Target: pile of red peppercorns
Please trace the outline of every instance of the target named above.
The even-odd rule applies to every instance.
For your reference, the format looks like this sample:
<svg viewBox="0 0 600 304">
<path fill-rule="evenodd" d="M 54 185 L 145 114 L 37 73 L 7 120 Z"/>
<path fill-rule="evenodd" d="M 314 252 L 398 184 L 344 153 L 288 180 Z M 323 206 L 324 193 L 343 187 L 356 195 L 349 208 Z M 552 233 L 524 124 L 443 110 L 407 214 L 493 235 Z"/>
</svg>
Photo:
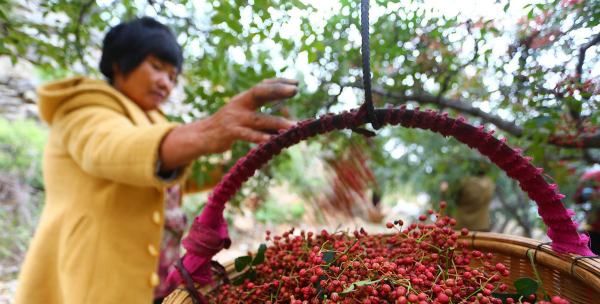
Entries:
<svg viewBox="0 0 600 304">
<path fill-rule="evenodd" d="M 266 240 L 272 244 L 264 251 L 264 261 L 245 269 L 253 274 L 236 284 L 223 284 L 204 296 L 211 303 L 401 303 L 534 303 L 535 294 L 502 300 L 495 295 L 507 291 L 508 285 L 501 282 L 501 278 L 509 276 L 509 271 L 503 263 L 492 263 L 493 254 L 468 249 L 465 241 L 459 240 L 459 234 L 468 235 L 466 228 L 457 233 L 452 227 L 456 224 L 456 220 L 429 209 L 427 214 L 419 216 L 419 223 L 406 225 L 400 220 L 385 224 L 394 233 L 384 234 L 369 234 L 362 229 L 351 233 L 342 231 L 330 233 L 324 230 L 318 234 L 302 231 L 298 234 L 293 229 L 276 237 L 267 232 Z M 569 303 L 555 295 L 547 301 L 539 301 L 535 303 Z M 441 211 L 446 206 L 442 202 Z"/>
</svg>

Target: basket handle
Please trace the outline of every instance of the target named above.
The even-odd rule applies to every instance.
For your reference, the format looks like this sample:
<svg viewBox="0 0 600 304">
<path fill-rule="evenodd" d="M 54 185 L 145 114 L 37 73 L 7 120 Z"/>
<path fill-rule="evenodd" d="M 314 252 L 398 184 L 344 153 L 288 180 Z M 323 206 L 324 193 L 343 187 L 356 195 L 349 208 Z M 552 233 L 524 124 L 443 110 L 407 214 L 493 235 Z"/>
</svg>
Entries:
<svg viewBox="0 0 600 304">
<path fill-rule="evenodd" d="M 548 184 L 542 176 L 543 169 L 534 167 L 530 162 L 531 158 L 522 156 L 520 149 L 513 149 L 506 144 L 505 139 L 499 140 L 493 136 L 493 131 L 487 133 L 483 127 L 476 127 L 468 123 L 461 116 L 457 119 L 449 118 L 447 114 L 431 111 L 408 110 L 404 105 L 399 108 L 376 109 L 375 113 L 383 125 L 389 124 L 394 125 L 400 124 L 405 127 L 430 130 L 446 137 L 450 136 L 478 151 L 487 157 L 511 178 L 518 181 L 520 186 L 538 206 L 538 212 L 548 228 L 548 235 L 552 242 L 552 248 L 558 252 L 593 255 L 588 246 L 588 236 L 577 232 L 577 223 L 572 220 L 573 211 L 566 209 L 561 201 L 564 195 L 557 193 L 557 184 Z M 335 130 L 354 128 L 367 122 L 367 117 L 362 109 L 336 115 L 328 114 L 318 119 L 305 120 L 288 130 L 276 136 L 266 143 L 255 148 L 237 162 L 216 187 L 210 196 L 208 204 L 223 206 L 240 188 L 243 182 L 253 175 L 255 171 L 284 149 L 310 137 Z"/>
</svg>

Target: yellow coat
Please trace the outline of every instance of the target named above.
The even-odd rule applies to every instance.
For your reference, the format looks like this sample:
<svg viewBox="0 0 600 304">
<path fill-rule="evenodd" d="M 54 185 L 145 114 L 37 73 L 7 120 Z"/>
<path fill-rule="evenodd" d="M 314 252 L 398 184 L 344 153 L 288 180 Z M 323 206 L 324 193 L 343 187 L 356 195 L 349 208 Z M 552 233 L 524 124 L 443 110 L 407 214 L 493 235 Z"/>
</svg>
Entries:
<svg viewBox="0 0 600 304">
<path fill-rule="evenodd" d="M 156 176 L 159 145 L 163 137 L 176 125 L 167 121 L 158 111 L 144 112 L 134 103 L 105 82 L 78 77 L 52 83 L 39 89 L 41 118 L 52 127 L 45 150 L 43 167 L 46 190 L 46 201 L 39 224 L 23 265 L 17 289 L 16 304 L 38 304 L 135 303 L 148 304 L 152 302 L 153 290 L 158 282 L 156 272 L 163 225 L 164 191 L 167 186 L 183 181 L 187 168 L 174 180 L 167 183 Z"/>
</svg>

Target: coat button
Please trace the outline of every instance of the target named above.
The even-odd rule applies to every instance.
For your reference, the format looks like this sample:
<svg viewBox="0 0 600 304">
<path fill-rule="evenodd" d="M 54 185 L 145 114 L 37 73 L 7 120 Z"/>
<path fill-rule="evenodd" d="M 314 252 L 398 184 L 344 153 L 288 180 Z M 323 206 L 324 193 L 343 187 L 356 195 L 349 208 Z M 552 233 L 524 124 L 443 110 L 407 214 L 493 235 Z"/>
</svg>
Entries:
<svg viewBox="0 0 600 304">
<path fill-rule="evenodd" d="M 154 245 L 150 244 L 148 246 L 148 251 L 150 255 L 154 257 L 158 256 L 158 251 Z"/>
<path fill-rule="evenodd" d="M 159 285 L 160 281 L 159 276 L 154 272 L 153 272 L 150 277 L 150 278 L 149 282 L 151 287 L 155 287 Z"/>
<path fill-rule="evenodd" d="M 155 224 L 160 225 L 161 223 L 161 215 L 159 211 L 154 211 L 152 216 L 152 220 Z"/>
</svg>

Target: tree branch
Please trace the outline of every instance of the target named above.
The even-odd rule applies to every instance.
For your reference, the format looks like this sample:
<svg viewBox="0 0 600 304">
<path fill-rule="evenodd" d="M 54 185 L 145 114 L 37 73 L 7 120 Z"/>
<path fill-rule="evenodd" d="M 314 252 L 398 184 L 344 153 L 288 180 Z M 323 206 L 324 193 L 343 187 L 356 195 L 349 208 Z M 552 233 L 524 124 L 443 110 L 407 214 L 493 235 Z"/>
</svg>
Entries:
<svg viewBox="0 0 600 304">
<path fill-rule="evenodd" d="M 592 38 L 592 40 L 580 47 L 579 51 L 578 62 L 577 66 L 576 67 L 576 76 L 579 82 L 581 82 L 581 78 L 583 73 L 583 65 L 584 63 L 587 50 L 594 45 L 600 43 L 600 34 L 597 34 L 596 36 Z"/>
<path fill-rule="evenodd" d="M 372 93 L 398 100 L 403 103 L 407 101 L 413 101 L 422 104 L 432 104 L 453 109 L 459 112 L 480 118 L 482 122 L 491 124 L 504 131 L 516 137 L 520 137 L 524 136 L 524 132 L 523 128 L 510 121 L 507 121 L 498 116 L 485 112 L 478 108 L 473 106 L 468 102 L 459 99 L 441 98 L 431 94 L 423 92 L 415 94 L 409 95 L 401 93 L 392 93 L 380 88 L 374 87 Z M 574 139 L 566 136 L 558 135 L 551 137 L 548 142 L 553 145 L 565 148 L 587 149 L 592 148 L 600 148 L 600 132 L 587 135 L 581 135 Z M 353 84 L 348 86 L 362 88 L 362 84 Z"/>
<path fill-rule="evenodd" d="M 346 86 L 339 85 L 338 83 L 338 85 L 340 88 L 339 92 L 336 94 L 331 96 L 329 100 L 325 106 L 327 113 L 333 105 L 338 102 L 339 98 L 340 95 L 342 94 L 345 87 Z"/>
<path fill-rule="evenodd" d="M 390 98 L 408 101 L 414 101 L 423 104 L 435 104 L 441 107 L 447 107 L 472 116 L 478 117 L 483 121 L 497 126 L 498 128 L 518 137 L 522 136 L 523 132 L 522 128 L 495 115 L 487 113 L 476 107 L 474 107 L 464 101 L 442 97 L 438 98 L 437 96 L 425 92 L 411 95 L 390 93 L 380 88 L 374 88 L 373 93 Z"/>
<path fill-rule="evenodd" d="M 549 142 L 554 145 L 567 148 L 576 148 L 581 149 L 596 148 L 600 148 L 600 132 L 596 132 L 596 133 L 588 135 L 581 135 L 574 139 L 570 139 L 562 136 L 556 136 L 550 139 Z"/>
<path fill-rule="evenodd" d="M 587 150 L 583 150 L 583 157 L 588 163 L 595 164 L 600 164 L 600 158 L 596 158 L 590 151 L 586 149 Z"/>
<path fill-rule="evenodd" d="M 452 71 L 446 76 L 442 82 L 439 93 L 437 94 L 438 98 L 441 98 L 443 94 L 447 91 L 451 80 L 458 74 L 458 72 L 462 70 L 471 64 L 476 61 L 479 55 L 479 44 L 480 40 L 475 39 L 474 53 L 472 58 L 468 61 L 463 64 L 458 68 L 456 70 Z M 470 30 L 469 28 L 469 32 L 470 34 Z"/>
<path fill-rule="evenodd" d="M 519 213 L 517 208 L 515 206 L 511 206 L 507 201 L 505 194 L 506 189 L 500 185 L 497 185 L 498 188 L 496 192 L 498 200 L 504 208 L 512 216 L 523 229 L 525 237 L 531 237 L 531 228 L 528 220 L 523 218 Z M 526 204 L 521 204 L 521 200 L 517 198 L 517 204 L 522 205 Z M 518 191 L 515 193 L 519 193 Z"/>
<path fill-rule="evenodd" d="M 95 2 L 94 0 L 90 0 L 82 5 L 81 10 L 80 8 L 79 14 L 76 25 L 75 32 L 75 44 L 77 51 L 78 57 L 81 62 L 86 73 L 88 72 L 88 65 L 87 65 L 84 57 L 83 48 L 81 41 L 81 26 L 86 13 Z"/>
</svg>

